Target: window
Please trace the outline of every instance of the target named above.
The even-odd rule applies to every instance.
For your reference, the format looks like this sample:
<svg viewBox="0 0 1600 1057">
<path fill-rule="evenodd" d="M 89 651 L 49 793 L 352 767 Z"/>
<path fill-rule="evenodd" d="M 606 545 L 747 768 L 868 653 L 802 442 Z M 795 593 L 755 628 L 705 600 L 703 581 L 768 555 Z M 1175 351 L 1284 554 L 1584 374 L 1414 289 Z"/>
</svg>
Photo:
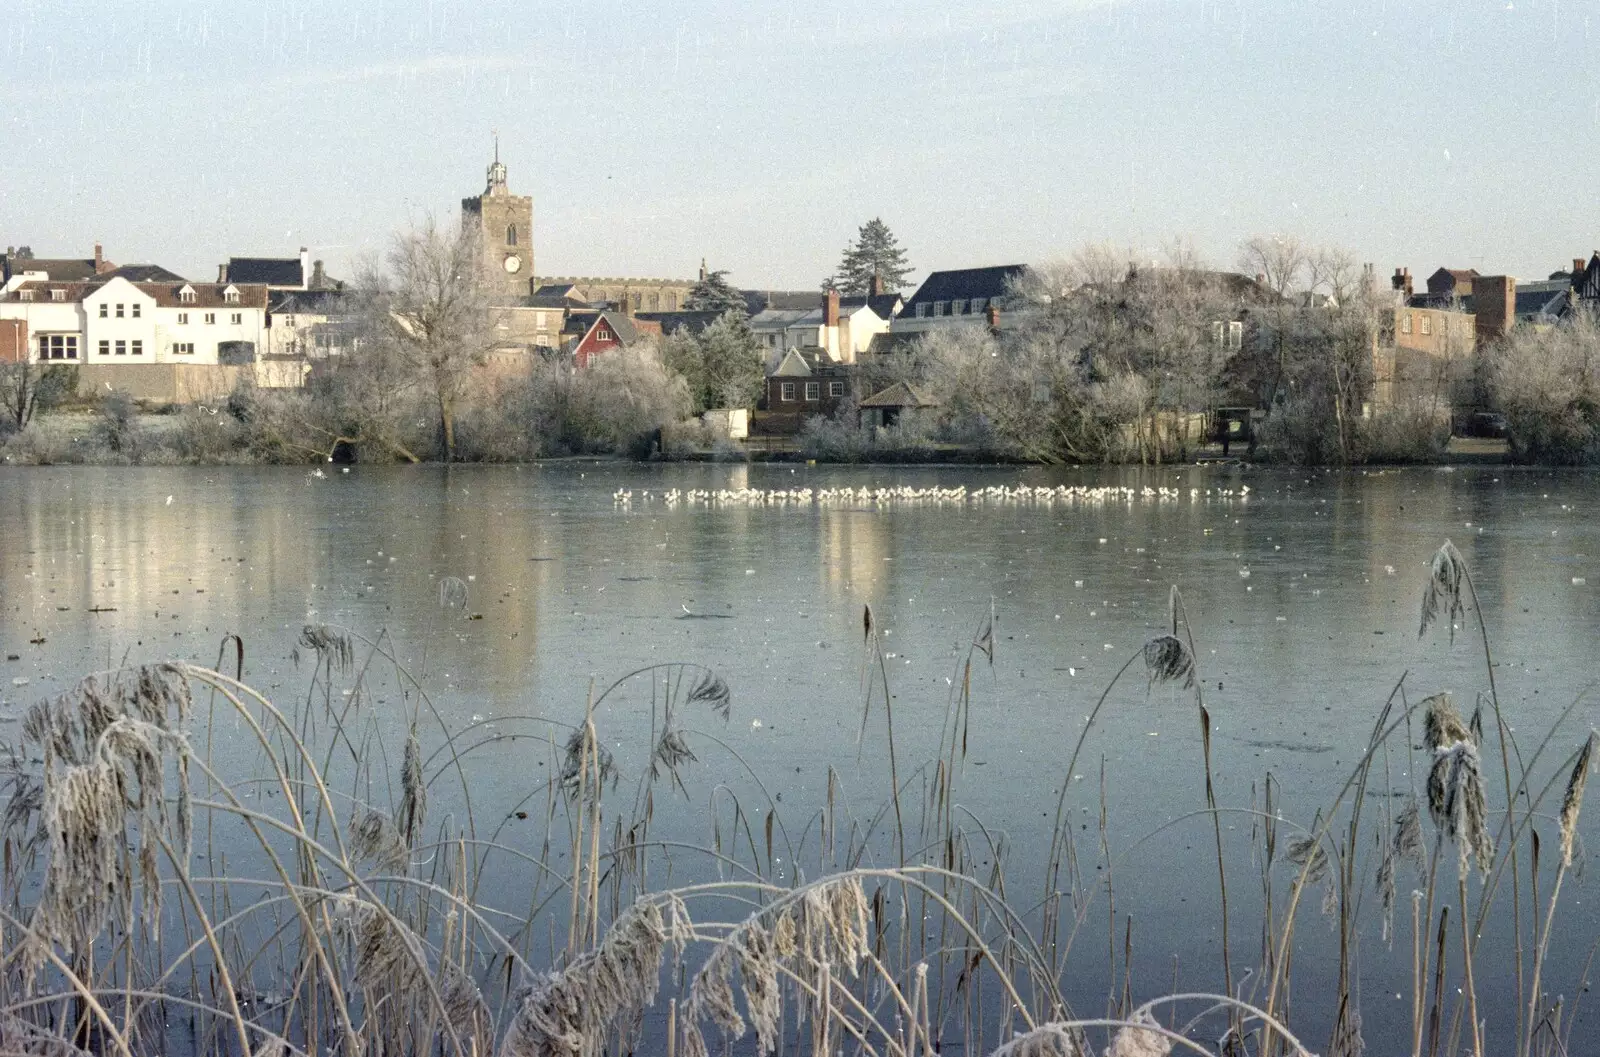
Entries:
<svg viewBox="0 0 1600 1057">
<path fill-rule="evenodd" d="M 602 326 L 597 328 L 595 336 L 597 341 L 611 341 L 613 337 L 610 331 L 606 327 Z"/>
<path fill-rule="evenodd" d="M 115 354 L 119 356 L 127 355 L 127 342 L 124 340 L 116 340 L 114 344 Z"/>
<path fill-rule="evenodd" d="M 125 305 L 122 303 L 117 303 L 115 307 L 115 318 L 124 318 L 125 314 Z"/>
<path fill-rule="evenodd" d="M 65 300 L 66 291 L 62 289 L 51 289 L 51 300 L 57 302 L 61 302 Z"/>
<path fill-rule="evenodd" d="M 106 340 L 100 340 L 98 344 L 98 353 L 102 356 L 107 356 L 111 355 L 110 341 Z"/>
<path fill-rule="evenodd" d="M 216 318 L 214 313 L 204 313 L 204 323 L 208 325 L 214 324 Z"/>
<path fill-rule="evenodd" d="M 789 382 L 783 382 L 780 387 L 780 396 L 782 401 L 789 402 L 795 400 L 795 383 Z"/>
<path fill-rule="evenodd" d="M 287 315 L 283 317 L 284 319 L 284 325 L 293 329 L 295 318 L 293 315 Z M 536 314 L 537 321 L 542 323 L 543 319 L 542 314 Z"/>
<path fill-rule="evenodd" d="M 142 306 L 140 303 L 132 303 L 130 307 L 131 311 L 131 318 L 141 318 Z"/>
<path fill-rule="evenodd" d="M 34 299 L 32 290 L 21 290 L 19 293 L 19 299 L 22 301 L 30 302 Z"/>
<path fill-rule="evenodd" d="M 928 314 L 928 305 L 924 303 L 920 303 L 915 306 L 915 316 L 918 318 L 925 318 Z"/>
<path fill-rule="evenodd" d="M 636 293 L 632 295 L 632 306 L 635 311 L 642 309 L 642 294 Z"/>
<path fill-rule="evenodd" d="M 243 320 L 242 313 L 231 313 L 231 324 L 236 326 L 241 325 Z"/>
<path fill-rule="evenodd" d="M 78 356 L 78 334 L 43 334 L 38 337 L 38 357 L 41 361 L 48 360 L 76 360 Z"/>
<path fill-rule="evenodd" d="M 840 381 L 831 381 L 829 384 L 829 396 L 836 398 L 844 396 L 844 383 Z"/>
<path fill-rule="evenodd" d="M 1243 325 L 1242 321 L 1232 321 L 1228 323 L 1228 347 L 1235 350 L 1242 348 L 1242 335 Z"/>
<path fill-rule="evenodd" d="M 186 286 L 179 291 L 179 299 L 181 303 L 190 304 L 194 303 L 196 299 L 196 292 L 190 287 Z"/>
<path fill-rule="evenodd" d="M 226 303 L 233 304 L 239 303 L 240 298 L 238 290 L 231 287 L 224 291 L 224 299 Z"/>
<path fill-rule="evenodd" d="M 109 310 L 109 305 L 106 303 L 101 303 L 98 307 L 98 314 L 99 318 L 108 318 Z"/>
<path fill-rule="evenodd" d="M 515 224 L 507 226 L 505 237 L 505 243 L 509 246 L 514 246 L 518 245 L 518 232 Z"/>
<path fill-rule="evenodd" d="M 1407 334 L 1412 333 L 1412 319 L 1410 313 L 1402 313 L 1400 322 L 1401 324 L 1401 332 Z"/>
<path fill-rule="evenodd" d="M 177 323 L 180 325 L 187 325 L 189 321 L 189 314 L 186 312 L 181 312 L 177 314 Z"/>
<path fill-rule="evenodd" d="M 966 300 L 956 300 L 952 302 L 952 314 L 958 315 L 962 314 L 966 314 L 968 303 Z"/>
<path fill-rule="evenodd" d="M 808 401 L 815 401 L 820 399 L 820 383 L 816 382 L 807 382 L 805 385 L 805 399 Z"/>
<path fill-rule="evenodd" d="M 193 355 L 194 351 L 194 344 L 191 342 L 177 342 L 172 345 L 172 352 L 176 355 Z"/>
<path fill-rule="evenodd" d="M 130 355 L 141 356 L 143 353 L 143 341 L 136 339 L 131 341 Z"/>
<path fill-rule="evenodd" d="M 933 316 L 939 316 L 949 315 L 950 304 L 946 301 L 935 301 L 933 304 Z"/>
<path fill-rule="evenodd" d="M 678 311 L 678 295 L 675 293 L 669 293 L 667 296 L 667 311 Z"/>
<path fill-rule="evenodd" d="M 1431 325 L 1431 317 L 1423 313 L 1420 317 L 1420 329 L 1422 334 L 1427 335 L 1432 334 Z"/>
</svg>

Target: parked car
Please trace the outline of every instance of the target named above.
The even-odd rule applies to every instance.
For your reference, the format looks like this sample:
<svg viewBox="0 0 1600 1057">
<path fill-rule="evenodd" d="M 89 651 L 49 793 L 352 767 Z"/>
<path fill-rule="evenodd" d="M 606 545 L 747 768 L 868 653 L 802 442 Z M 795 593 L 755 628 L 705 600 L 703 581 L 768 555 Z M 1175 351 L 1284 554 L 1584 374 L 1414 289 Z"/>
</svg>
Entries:
<svg viewBox="0 0 1600 1057">
<path fill-rule="evenodd" d="M 1503 414 L 1491 412 L 1479 412 L 1473 414 L 1467 424 L 1467 435 L 1475 437 L 1492 438 L 1505 438 L 1508 433 L 1507 419 Z"/>
</svg>

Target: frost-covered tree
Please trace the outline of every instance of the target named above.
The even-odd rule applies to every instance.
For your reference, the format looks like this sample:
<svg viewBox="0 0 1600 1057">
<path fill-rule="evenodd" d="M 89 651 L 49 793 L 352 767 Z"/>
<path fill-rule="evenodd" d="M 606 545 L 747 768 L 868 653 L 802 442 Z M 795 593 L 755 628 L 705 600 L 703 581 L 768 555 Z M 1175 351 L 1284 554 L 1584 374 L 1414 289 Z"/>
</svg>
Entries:
<svg viewBox="0 0 1600 1057">
<path fill-rule="evenodd" d="M 857 238 L 845 247 L 837 273 L 824 281 L 824 289 L 836 290 L 845 295 L 863 295 L 871 292 L 874 276 L 879 277 L 886 291 L 897 291 L 903 287 L 911 271 L 905 252 L 888 226 L 878 217 L 859 227 Z"/>
<path fill-rule="evenodd" d="M 764 379 L 763 361 L 759 345 L 742 313 L 730 312 L 723 315 L 697 336 L 681 330 L 666 339 L 662 347 L 662 361 L 686 381 L 695 413 L 715 408 L 752 408 L 760 395 Z"/>
</svg>

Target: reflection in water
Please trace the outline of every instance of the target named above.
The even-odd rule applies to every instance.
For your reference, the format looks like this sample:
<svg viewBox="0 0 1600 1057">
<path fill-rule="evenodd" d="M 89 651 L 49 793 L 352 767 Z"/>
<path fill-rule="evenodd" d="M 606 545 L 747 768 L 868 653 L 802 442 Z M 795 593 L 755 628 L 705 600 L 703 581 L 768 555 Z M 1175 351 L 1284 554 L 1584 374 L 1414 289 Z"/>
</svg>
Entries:
<svg viewBox="0 0 1600 1057">
<path fill-rule="evenodd" d="M 884 631 L 903 760 L 925 760 L 937 744 L 952 675 L 992 597 L 1001 618 L 994 663 L 976 678 L 970 751 L 961 808 L 1010 837 L 1013 877 L 1031 876 L 1040 803 L 1051 804 L 1082 719 L 1121 663 L 1165 622 L 1168 586 L 1180 584 L 1198 644 L 1198 667 L 1214 722 L 1219 798 L 1243 806 L 1269 771 L 1282 784 L 1285 814 L 1306 821 L 1340 786 L 1378 709 L 1404 671 L 1412 697 L 1451 688 L 1468 708 L 1484 683 L 1481 655 L 1441 634 L 1417 641 L 1417 601 L 1430 554 L 1448 535 L 1470 562 L 1493 637 L 1499 688 L 1513 727 L 1541 734 L 1584 687 L 1600 603 L 1590 476 L 1511 469 L 1369 473 L 1251 472 L 1251 503 L 1090 508 L 615 508 L 614 489 L 975 485 L 995 483 L 1235 486 L 1239 470 L 998 470 L 568 464 L 547 467 L 358 469 L 316 480 L 295 469 L 0 469 L 0 627 L 2 716 L 98 667 L 171 656 L 213 665 L 224 632 L 245 638 L 247 681 L 284 694 L 304 688 L 287 655 L 304 622 L 344 624 L 370 640 L 384 633 L 453 725 L 520 714 L 572 721 L 581 715 L 589 685 L 656 662 L 693 660 L 725 671 L 734 692 L 734 720 L 718 732 L 802 820 L 823 795 L 829 765 L 864 805 L 882 799 L 881 741 L 870 737 L 857 763 L 861 606 L 871 604 Z M 1129 681 L 1098 720 L 1081 781 L 1093 787 L 1104 757 L 1110 828 L 1128 844 L 1194 808 L 1201 767 L 1190 700 Z M 1214 958 L 1216 937 L 1192 924 L 1214 919 L 1214 898 L 1174 868 L 1204 834 L 1180 829 L 1172 841 L 1144 843 L 1118 876 L 1118 907 L 1136 908 L 1145 945 L 1134 960 L 1147 980 Z M 481 748 L 470 781 L 478 804 L 509 804 L 526 795 L 541 758 L 523 743 Z M 621 754 L 638 749 L 649 733 L 648 689 L 610 701 L 601 723 Z M 436 585 L 447 575 L 469 583 L 466 610 L 441 609 Z M 681 836 L 704 843 L 702 804 L 682 807 Z M 402 702 L 376 700 L 369 722 L 391 725 L 409 715 Z M 1596 704 L 1585 699 L 1570 721 L 1575 731 L 1600 721 Z M 706 763 L 729 783 L 745 772 L 724 753 Z M 1409 788 L 1408 761 L 1393 759 L 1386 781 Z M 1226 836 L 1247 859 L 1248 825 Z"/>
</svg>

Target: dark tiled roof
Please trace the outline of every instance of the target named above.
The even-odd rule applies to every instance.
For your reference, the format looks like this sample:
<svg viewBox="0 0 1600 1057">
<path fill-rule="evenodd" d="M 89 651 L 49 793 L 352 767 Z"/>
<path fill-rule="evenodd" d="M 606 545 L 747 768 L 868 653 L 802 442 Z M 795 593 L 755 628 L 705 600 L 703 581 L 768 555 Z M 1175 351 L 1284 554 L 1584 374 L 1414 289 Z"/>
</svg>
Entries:
<svg viewBox="0 0 1600 1057">
<path fill-rule="evenodd" d="M 259 283 L 276 286 L 301 286 L 310 276 L 303 276 L 300 258 L 251 258 L 231 257 L 226 266 L 226 280 L 235 283 Z"/>
<path fill-rule="evenodd" d="M 2 258 L 4 265 L 4 278 L 9 279 L 14 275 L 29 272 L 46 272 L 53 282 L 78 282 L 94 278 L 96 274 L 96 263 L 93 258 L 82 259 L 17 258 L 7 255 Z"/>
<path fill-rule="evenodd" d="M 921 303 L 1003 297 L 1010 295 L 1010 285 L 1025 272 L 1025 265 L 1018 265 L 939 271 L 931 273 L 907 302 L 901 312 L 901 316 L 914 315 L 914 305 Z"/>
<path fill-rule="evenodd" d="M 122 266 L 101 274 L 101 278 L 109 279 L 119 277 L 135 283 L 148 282 L 173 282 L 182 283 L 186 281 L 184 277 L 161 266 L 152 264 L 135 264 Z"/>
<path fill-rule="evenodd" d="M 342 313 L 349 310 L 349 295 L 340 290 L 272 291 L 269 296 L 268 307 L 271 312 L 281 314 L 297 313 L 329 315 Z"/>
<path fill-rule="evenodd" d="M 921 332 L 901 332 L 880 333 L 873 336 L 866 352 L 867 356 L 879 356 L 910 352 L 924 336 Z"/>
<path fill-rule="evenodd" d="M 549 295 L 537 292 L 519 302 L 519 306 L 534 308 L 563 310 L 583 305 L 583 303 L 561 295 Z"/>
<path fill-rule="evenodd" d="M 783 310 L 801 310 L 818 308 L 821 303 L 822 294 L 818 290 L 806 291 L 781 291 L 741 290 L 740 293 L 744 296 L 748 314 L 753 315 L 768 308 Z"/>
<path fill-rule="evenodd" d="M 658 325 L 662 333 L 669 335 L 681 330 L 697 336 L 720 318 L 722 313 L 711 311 L 681 311 L 679 312 L 641 312 L 633 314 L 636 320 L 652 322 Z"/>
<path fill-rule="evenodd" d="M 267 286 L 256 284 L 201 284 L 148 282 L 131 284 L 140 292 L 154 299 L 158 306 L 182 308 L 267 308 Z M 79 283 L 27 282 L 3 298 L 8 301 L 19 301 L 24 290 L 33 292 L 35 302 L 54 300 L 47 291 L 60 288 L 65 291 L 64 301 L 79 302 L 101 290 L 107 284 L 103 278 L 92 282 Z M 238 289 L 239 301 L 227 302 L 225 291 L 231 285 Z M 193 301 L 182 301 L 179 292 L 186 287 L 192 288 L 195 295 Z"/>
<path fill-rule="evenodd" d="M 883 320 L 891 320 L 898 311 L 903 302 L 901 297 L 897 292 L 878 295 L 866 295 L 842 297 L 840 303 L 842 309 L 863 306 L 868 307 Z"/>
</svg>

